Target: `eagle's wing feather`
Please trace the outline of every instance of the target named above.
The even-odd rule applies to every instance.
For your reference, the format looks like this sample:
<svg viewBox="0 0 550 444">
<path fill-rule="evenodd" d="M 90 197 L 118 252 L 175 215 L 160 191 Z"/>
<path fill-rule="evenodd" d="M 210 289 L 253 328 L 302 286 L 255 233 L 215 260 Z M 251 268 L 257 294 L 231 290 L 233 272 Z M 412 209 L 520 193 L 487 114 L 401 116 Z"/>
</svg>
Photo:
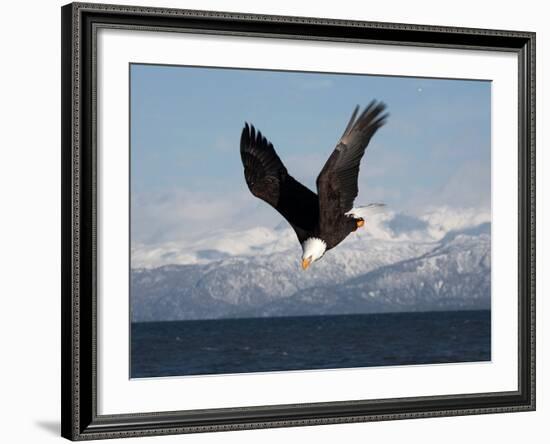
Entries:
<svg viewBox="0 0 550 444">
<path fill-rule="evenodd" d="M 252 194 L 268 203 L 278 211 L 291 225 L 295 231 L 300 242 L 305 240 L 317 226 L 319 215 L 319 202 L 317 194 L 306 187 L 289 175 L 286 168 L 277 154 L 272 144 L 258 131 L 251 125 L 245 124 L 241 137 L 240 149 L 246 182 Z"/>
<path fill-rule="evenodd" d="M 384 113 L 385 107 L 384 103 L 372 101 L 357 118 L 359 107 L 356 107 L 346 128 L 340 140 L 318 176 L 317 181 L 317 188 L 321 203 L 329 208 L 321 208 L 321 217 L 327 217 L 331 218 L 336 216 L 333 212 L 346 213 L 351 209 L 358 192 L 358 178 L 360 163 L 370 139 L 385 122 L 388 115 Z M 325 213 L 331 213 L 332 217 Z"/>
</svg>

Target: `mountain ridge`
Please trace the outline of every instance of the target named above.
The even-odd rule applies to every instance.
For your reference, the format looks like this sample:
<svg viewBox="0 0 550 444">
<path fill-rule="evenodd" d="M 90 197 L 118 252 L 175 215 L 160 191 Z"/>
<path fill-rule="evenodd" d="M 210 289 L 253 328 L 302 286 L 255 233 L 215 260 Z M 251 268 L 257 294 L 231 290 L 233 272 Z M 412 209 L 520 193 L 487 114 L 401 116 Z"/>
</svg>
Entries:
<svg viewBox="0 0 550 444">
<path fill-rule="evenodd" d="M 449 230 L 439 241 L 387 240 L 366 236 L 353 238 L 340 246 L 305 272 L 299 269 L 296 248 L 273 252 L 260 250 L 254 255 L 234 256 L 198 264 L 165 265 L 155 268 L 136 268 L 131 271 L 131 312 L 133 321 L 147 321 L 305 315 L 388 312 L 402 311 L 489 308 L 490 304 L 490 223 L 485 222 L 458 230 Z"/>
</svg>

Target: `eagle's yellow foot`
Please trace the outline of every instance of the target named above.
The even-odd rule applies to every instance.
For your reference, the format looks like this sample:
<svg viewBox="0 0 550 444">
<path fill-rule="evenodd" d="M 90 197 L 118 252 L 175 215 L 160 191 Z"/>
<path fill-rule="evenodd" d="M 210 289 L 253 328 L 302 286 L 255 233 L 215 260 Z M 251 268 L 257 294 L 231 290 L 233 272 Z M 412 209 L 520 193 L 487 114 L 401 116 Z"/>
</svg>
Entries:
<svg viewBox="0 0 550 444">
<path fill-rule="evenodd" d="M 357 228 L 359 228 L 363 227 L 365 223 L 364 219 L 358 219 L 357 218 L 356 223 Z"/>
</svg>

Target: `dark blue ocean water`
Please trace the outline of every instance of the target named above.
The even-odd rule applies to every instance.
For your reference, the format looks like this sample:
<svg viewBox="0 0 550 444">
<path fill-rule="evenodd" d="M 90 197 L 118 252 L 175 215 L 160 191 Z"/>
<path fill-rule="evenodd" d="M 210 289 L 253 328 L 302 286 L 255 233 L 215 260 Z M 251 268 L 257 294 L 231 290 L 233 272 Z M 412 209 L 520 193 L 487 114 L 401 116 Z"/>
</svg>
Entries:
<svg viewBox="0 0 550 444">
<path fill-rule="evenodd" d="M 438 363 L 485 361 L 491 360 L 491 335 L 490 310 L 471 311 L 379 314 L 294 317 L 133 323 L 131 327 L 131 378 L 167 376 L 342 368 Z"/>
</svg>

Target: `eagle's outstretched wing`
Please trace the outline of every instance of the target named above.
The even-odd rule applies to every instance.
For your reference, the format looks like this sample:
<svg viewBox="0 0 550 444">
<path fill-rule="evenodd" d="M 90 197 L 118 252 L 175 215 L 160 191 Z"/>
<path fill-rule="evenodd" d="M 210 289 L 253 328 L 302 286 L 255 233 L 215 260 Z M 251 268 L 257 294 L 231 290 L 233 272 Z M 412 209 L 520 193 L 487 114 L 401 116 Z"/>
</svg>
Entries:
<svg viewBox="0 0 550 444">
<path fill-rule="evenodd" d="M 251 125 L 245 124 L 241 137 L 240 149 L 246 182 L 252 194 L 268 203 L 278 211 L 291 225 L 294 229 L 300 242 L 302 242 L 308 237 L 318 224 L 319 212 L 319 202 L 316 194 L 289 175 L 287 170 L 277 154 L 272 144 L 258 131 Z"/>
<path fill-rule="evenodd" d="M 385 122 L 388 115 L 384 113 L 385 107 L 384 103 L 372 101 L 358 117 L 359 106 L 356 107 L 346 128 L 340 140 L 318 176 L 317 181 L 318 194 L 321 204 L 321 218 L 334 218 L 352 209 L 353 203 L 358 193 L 358 178 L 360 163 L 366 148 L 372 136 Z"/>
</svg>

